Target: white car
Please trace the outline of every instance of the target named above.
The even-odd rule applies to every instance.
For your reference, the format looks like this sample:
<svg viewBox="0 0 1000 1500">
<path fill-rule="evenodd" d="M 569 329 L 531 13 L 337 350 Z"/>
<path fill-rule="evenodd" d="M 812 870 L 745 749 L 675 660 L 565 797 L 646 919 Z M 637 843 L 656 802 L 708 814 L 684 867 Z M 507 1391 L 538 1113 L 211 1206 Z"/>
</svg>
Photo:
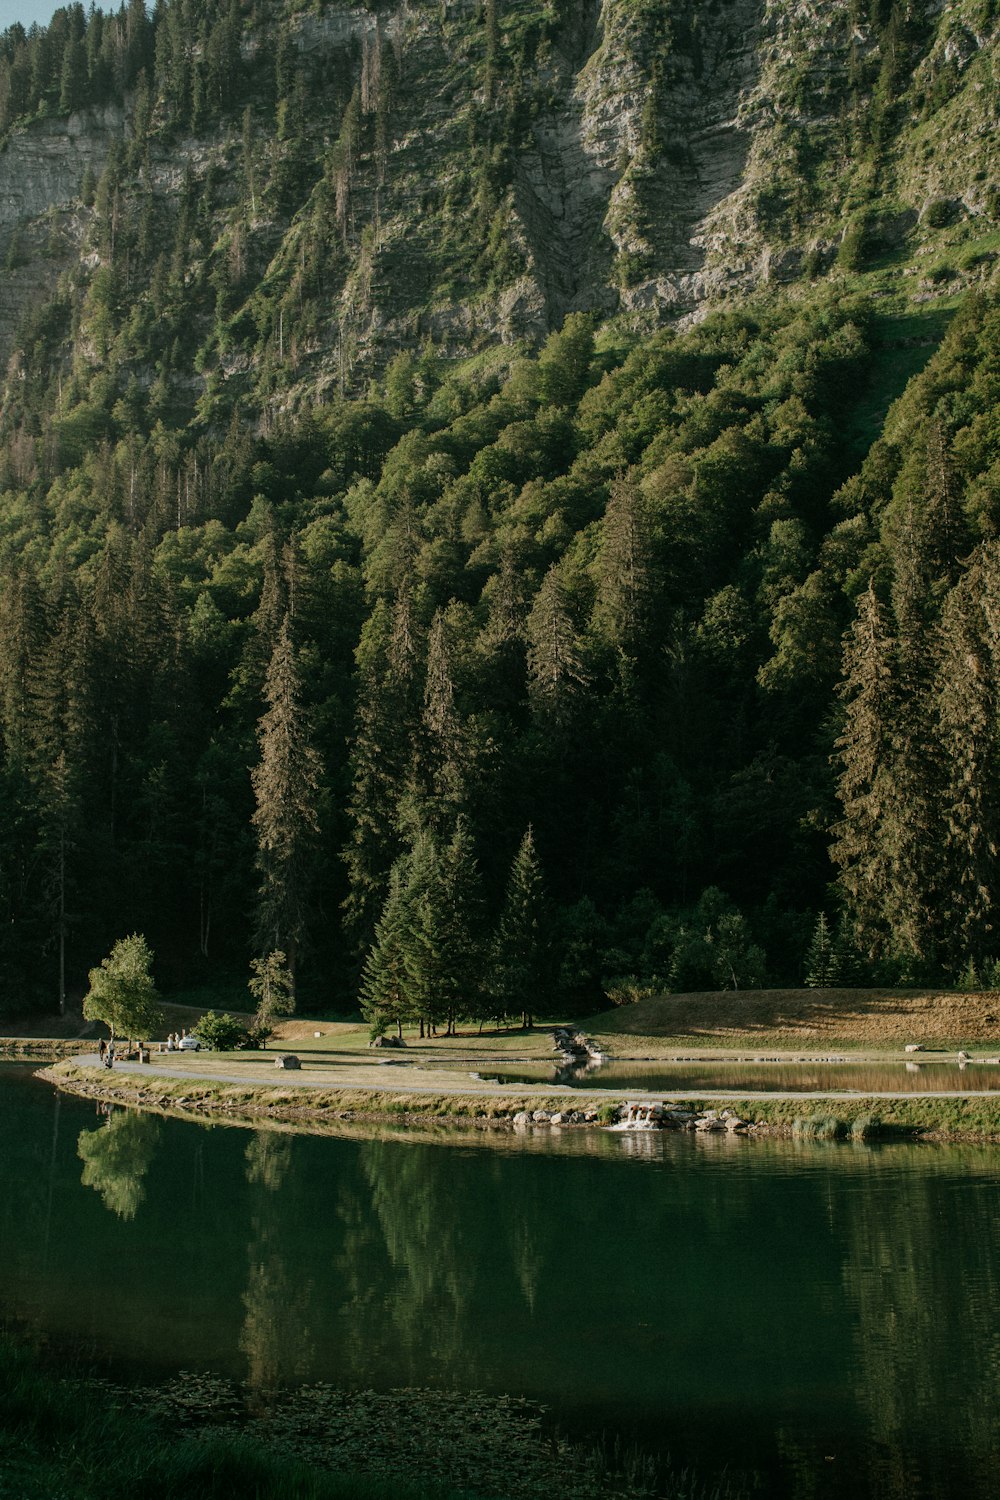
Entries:
<svg viewBox="0 0 1000 1500">
<path fill-rule="evenodd" d="M 178 1050 L 200 1050 L 201 1046 L 200 1040 L 194 1036 L 186 1036 L 181 1038 L 178 1044 Z"/>
</svg>

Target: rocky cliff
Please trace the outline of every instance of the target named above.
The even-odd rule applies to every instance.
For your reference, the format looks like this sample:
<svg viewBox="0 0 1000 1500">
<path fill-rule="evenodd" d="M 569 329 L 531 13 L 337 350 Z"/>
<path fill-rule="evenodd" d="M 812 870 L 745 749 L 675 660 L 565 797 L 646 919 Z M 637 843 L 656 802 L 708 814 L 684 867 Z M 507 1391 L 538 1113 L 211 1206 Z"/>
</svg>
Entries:
<svg viewBox="0 0 1000 1500">
<path fill-rule="evenodd" d="M 988 0 L 882 5 L 859 0 L 602 0 L 358 7 L 273 1 L 242 12 L 225 86 L 213 84 L 214 30 L 189 44 L 170 39 L 168 5 L 149 44 L 149 69 L 114 99 L 64 115 L 53 102 L 9 120 L 0 163 L 0 357 L 5 367 L 23 342 L 26 311 L 58 293 L 67 304 L 62 347 L 66 373 L 109 367 L 119 382 L 155 390 L 162 409 L 215 412 L 231 398 L 285 404 L 361 383 L 399 351 L 434 343 L 446 357 L 466 356 L 494 341 L 535 340 L 575 310 L 633 328 L 700 316 L 706 306 L 774 284 L 878 270 L 926 296 L 991 275 L 998 233 L 996 7 Z M 153 334 L 135 338 L 140 308 Z"/>
</svg>

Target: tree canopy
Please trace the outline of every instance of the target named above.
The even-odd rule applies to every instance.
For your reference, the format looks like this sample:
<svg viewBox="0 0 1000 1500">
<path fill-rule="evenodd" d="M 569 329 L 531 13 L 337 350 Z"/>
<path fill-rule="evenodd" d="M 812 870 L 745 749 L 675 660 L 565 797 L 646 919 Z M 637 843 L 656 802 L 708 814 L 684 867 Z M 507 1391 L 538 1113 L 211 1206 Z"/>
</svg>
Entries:
<svg viewBox="0 0 1000 1500">
<path fill-rule="evenodd" d="M 89 990 L 84 1000 L 83 1013 L 87 1019 L 101 1021 L 108 1026 L 113 1040 L 116 1035 L 146 1036 L 160 1023 L 162 1016 L 158 995 L 151 973 L 153 956 L 143 936 L 135 934 L 116 942 L 110 954 L 89 973 Z"/>
</svg>

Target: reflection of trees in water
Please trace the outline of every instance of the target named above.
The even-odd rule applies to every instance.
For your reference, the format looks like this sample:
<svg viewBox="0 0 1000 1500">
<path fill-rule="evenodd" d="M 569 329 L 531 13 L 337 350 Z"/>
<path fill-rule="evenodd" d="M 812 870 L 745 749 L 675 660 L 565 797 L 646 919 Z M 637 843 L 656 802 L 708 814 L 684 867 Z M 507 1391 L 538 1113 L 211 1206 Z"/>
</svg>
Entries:
<svg viewBox="0 0 1000 1500">
<path fill-rule="evenodd" d="M 254 1390 L 271 1390 L 306 1378 L 311 1357 L 309 1299 L 312 1286 L 300 1276 L 290 1274 L 282 1241 L 285 1225 L 293 1218 L 296 1206 L 294 1137 L 263 1129 L 255 1132 L 245 1151 L 245 1177 L 251 1193 L 250 1232 L 248 1239 L 248 1276 L 243 1298 L 244 1316 L 239 1346 L 247 1358 L 247 1382 Z"/>
<path fill-rule="evenodd" d="M 159 1120 L 147 1114 L 117 1111 L 98 1129 L 81 1131 L 76 1150 L 84 1165 L 81 1182 L 99 1192 L 106 1208 L 127 1220 L 133 1219 L 146 1196 L 145 1178 L 157 1146 L 161 1128 Z"/>
<path fill-rule="evenodd" d="M 560 1233 L 551 1201 L 536 1202 L 539 1183 L 536 1172 L 516 1182 L 506 1161 L 483 1151 L 474 1158 L 429 1147 L 403 1147 L 391 1140 L 369 1140 L 361 1146 L 361 1164 L 381 1233 L 380 1258 L 387 1257 L 396 1279 L 396 1293 L 377 1309 L 381 1341 L 392 1338 L 392 1356 L 400 1380 L 415 1385 L 435 1371 L 452 1378 L 459 1369 L 466 1385 L 488 1380 L 494 1360 L 486 1330 L 496 1319 L 498 1308 L 533 1307 L 537 1285 L 547 1259 L 549 1244 Z M 383 1327 L 387 1313 L 392 1327 Z"/>
<path fill-rule="evenodd" d="M 858 1157 L 855 1172 L 869 1171 L 851 1194 L 843 1282 L 853 1316 L 857 1402 L 867 1421 L 872 1447 L 866 1461 L 870 1491 L 891 1500 L 905 1500 L 917 1493 L 929 1500 L 948 1500 L 958 1493 L 981 1494 L 987 1476 L 1000 1468 L 1000 1443 L 996 1415 L 1000 1402 L 1000 1365 L 998 1361 L 1000 1279 L 997 1252 L 1000 1206 L 992 1184 L 982 1176 L 982 1152 L 955 1148 L 935 1154 L 932 1148 L 915 1148 L 911 1158 L 868 1151 Z"/>
</svg>

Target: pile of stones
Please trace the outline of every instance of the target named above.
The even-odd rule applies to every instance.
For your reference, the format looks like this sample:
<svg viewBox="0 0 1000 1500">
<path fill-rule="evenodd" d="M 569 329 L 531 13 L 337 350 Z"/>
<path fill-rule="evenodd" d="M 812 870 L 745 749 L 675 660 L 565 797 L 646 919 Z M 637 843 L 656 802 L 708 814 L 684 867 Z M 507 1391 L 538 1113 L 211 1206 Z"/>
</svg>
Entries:
<svg viewBox="0 0 1000 1500">
<path fill-rule="evenodd" d="M 675 1103 L 641 1104 L 623 1102 L 609 1109 L 605 1106 L 600 1112 L 595 1108 L 554 1111 L 543 1109 L 516 1112 L 512 1122 L 515 1127 L 592 1124 L 602 1123 L 613 1129 L 622 1130 L 676 1129 L 703 1132 L 724 1132 L 730 1134 L 746 1134 L 765 1127 L 765 1122 L 745 1120 L 728 1108 L 718 1111 L 714 1109 L 694 1110 Z"/>
</svg>

